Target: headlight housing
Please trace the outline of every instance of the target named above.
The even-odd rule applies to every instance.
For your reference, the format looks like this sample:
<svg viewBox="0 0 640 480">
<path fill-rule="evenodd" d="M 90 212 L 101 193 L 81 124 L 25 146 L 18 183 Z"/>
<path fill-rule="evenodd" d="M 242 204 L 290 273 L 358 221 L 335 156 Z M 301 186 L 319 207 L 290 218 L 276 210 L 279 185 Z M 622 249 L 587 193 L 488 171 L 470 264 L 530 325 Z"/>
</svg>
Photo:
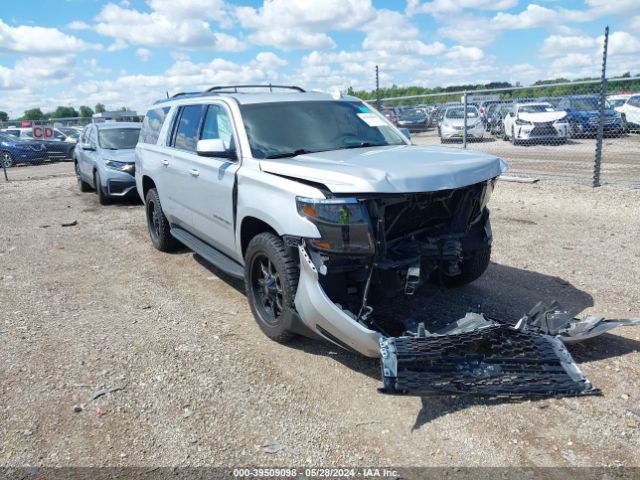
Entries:
<svg viewBox="0 0 640 480">
<path fill-rule="evenodd" d="M 515 122 L 518 125 L 531 125 L 531 123 L 517 118 Z"/>
<path fill-rule="evenodd" d="M 307 240 L 315 248 L 327 252 L 341 254 L 374 254 L 374 245 L 369 225 L 369 218 L 368 213 L 364 205 L 354 198 L 322 199 L 316 199 L 301 197 L 296 197 L 298 214 L 315 224 L 319 231 L 321 238 Z"/>
<path fill-rule="evenodd" d="M 120 171 L 131 174 L 135 173 L 135 164 L 127 162 L 121 162 L 113 160 L 104 160 L 104 165 L 108 168 L 115 170 Z"/>
</svg>

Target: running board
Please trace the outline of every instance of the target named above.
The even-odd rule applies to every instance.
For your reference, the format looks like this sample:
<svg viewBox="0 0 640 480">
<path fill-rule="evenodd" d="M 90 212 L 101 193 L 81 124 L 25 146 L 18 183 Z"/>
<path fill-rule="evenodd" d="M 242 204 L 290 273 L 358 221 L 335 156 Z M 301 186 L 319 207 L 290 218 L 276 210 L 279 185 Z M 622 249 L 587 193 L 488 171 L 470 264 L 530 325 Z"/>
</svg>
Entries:
<svg viewBox="0 0 640 480">
<path fill-rule="evenodd" d="M 170 231 L 171 235 L 197 254 L 201 256 L 216 267 L 233 277 L 241 279 L 244 278 L 244 270 L 243 266 L 213 247 L 209 245 L 185 230 L 178 227 L 173 226 Z"/>
<path fill-rule="evenodd" d="M 422 336 L 388 337 L 381 340 L 382 393 L 419 395 L 432 394 L 461 394 L 530 397 L 589 395 L 599 393 L 584 376 L 575 363 L 563 343 L 557 338 L 531 330 L 524 331 L 508 325 L 493 323 L 482 327 L 449 334 L 429 334 Z"/>
</svg>

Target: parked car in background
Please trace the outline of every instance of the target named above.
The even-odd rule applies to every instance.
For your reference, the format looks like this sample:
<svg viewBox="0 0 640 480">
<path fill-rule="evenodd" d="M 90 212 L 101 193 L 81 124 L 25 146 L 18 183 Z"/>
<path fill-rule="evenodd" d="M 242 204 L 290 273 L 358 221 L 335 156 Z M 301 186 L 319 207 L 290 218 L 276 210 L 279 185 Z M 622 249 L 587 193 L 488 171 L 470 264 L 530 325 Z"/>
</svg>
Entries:
<svg viewBox="0 0 640 480">
<path fill-rule="evenodd" d="M 40 142 L 42 143 L 46 150 L 48 160 L 71 160 L 75 146 L 75 141 L 70 140 L 63 132 L 56 128 L 53 129 L 53 138 L 49 139 L 34 139 L 32 133 L 32 127 L 16 127 L 12 128 L 7 128 L 2 131 L 18 138 Z"/>
<path fill-rule="evenodd" d="M 386 117 L 392 124 L 397 125 L 397 122 L 398 118 L 396 113 L 394 109 L 390 108 L 381 108 L 380 113 Z"/>
<path fill-rule="evenodd" d="M 422 132 L 427 130 L 430 125 L 430 119 L 424 110 L 416 108 L 402 110 L 398 117 L 397 124 L 398 127 L 406 128 L 411 132 Z"/>
<path fill-rule="evenodd" d="M 625 122 L 625 126 L 628 131 L 640 131 L 640 94 L 635 94 L 629 96 L 623 104 L 614 109 L 623 116 Z"/>
<path fill-rule="evenodd" d="M 78 140 L 82 132 L 82 128 L 72 127 L 60 127 L 56 129 L 66 136 L 66 141 L 77 143 Z"/>
<path fill-rule="evenodd" d="M 633 95 L 629 94 L 619 94 L 615 95 L 611 95 L 607 96 L 607 100 L 611 106 L 611 107 L 620 112 L 620 108 L 627 103 L 628 99 Z"/>
<path fill-rule="evenodd" d="M 490 132 L 492 125 L 494 121 L 493 114 L 499 109 L 501 105 L 511 105 L 513 101 L 507 100 L 501 100 L 488 102 L 486 103 L 484 114 L 481 113 L 481 115 L 486 131 Z"/>
<path fill-rule="evenodd" d="M 497 138 L 504 138 L 504 125 L 503 121 L 504 117 L 508 115 L 511 110 L 513 106 L 512 103 L 506 103 L 502 104 L 498 104 L 493 110 L 491 115 L 490 128 L 489 132 Z"/>
<path fill-rule="evenodd" d="M 581 95 L 579 96 L 564 97 L 558 105 L 558 109 L 567 112 L 567 119 L 569 126 L 569 137 L 589 136 L 596 135 L 599 127 L 599 118 L 600 98 L 596 95 Z M 605 135 L 619 135 L 623 133 L 625 127 L 621 114 L 613 109 L 609 102 L 605 100 L 604 121 L 604 131 Z"/>
<path fill-rule="evenodd" d="M 135 149 L 141 129 L 141 124 L 132 122 L 120 122 L 108 123 L 89 124 L 82 133 L 74 154 L 74 164 L 79 187 L 83 193 L 94 189 L 98 195 L 99 203 L 103 205 L 109 204 L 113 198 L 136 194 L 135 173 Z"/>
<path fill-rule="evenodd" d="M 441 143 L 452 140 L 462 140 L 464 136 L 465 113 L 464 106 L 457 105 L 448 107 L 445 111 L 441 122 L 439 126 L 439 134 Z M 484 133 L 484 127 L 477 107 L 473 106 L 467 106 L 466 117 L 466 122 L 467 126 L 466 131 L 466 137 L 468 141 L 477 140 L 482 141 Z"/>
<path fill-rule="evenodd" d="M 566 111 L 559 111 L 555 110 L 551 103 L 518 103 L 514 104 L 510 112 L 503 118 L 503 128 L 504 132 L 503 139 L 510 139 L 515 146 L 522 141 L 545 141 L 551 143 L 565 143 L 567 139 L 568 127 Z"/>
<path fill-rule="evenodd" d="M 47 158 L 47 152 L 45 146 L 39 141 L 24 139 L 5 133 L 0 133 L 0 166 L 7 168 L 11 167 L 19 163 L 32 164 L 43 163 Z"/>
</svg>

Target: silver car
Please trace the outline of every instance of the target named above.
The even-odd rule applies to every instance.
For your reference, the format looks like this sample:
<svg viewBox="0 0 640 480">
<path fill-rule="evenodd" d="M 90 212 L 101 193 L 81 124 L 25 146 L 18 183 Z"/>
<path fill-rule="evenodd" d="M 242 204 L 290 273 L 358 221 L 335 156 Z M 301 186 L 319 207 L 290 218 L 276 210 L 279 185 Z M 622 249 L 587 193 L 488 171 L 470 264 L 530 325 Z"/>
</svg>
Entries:
<svg viewBox="0 0 640 480">
<path fill-rule="evenodd" d="M 135 195 L 136 189 L 135 174 L 135 148 L 140 134 L 141 124 L 125 122 L 89 124 L 81 134 L 73 155 L 75 170 L 80 190 L 85 192 L 96 190 L 100 204 L 107 205 L 115 198 L 124 197 L 128 195 Z"/>
<path fill-rule="evenodd" d="M 451 106 L 446 109 L 438 129 L 441 143 L 453 140 L 463 140 L 464 136 L 465 118 L 465 114 L 464 106 Z M 484 126 L 478 108 L 472 105 L 468 105 L 466 112 L 466 136 L 468 140 L 482 140 L 484 135 Z"/>
<path fill-rule="evenodd" d="M 555 321 L 547 323 L 548 309 L 539 308 L 519 323 L 517 327 L 476 313 L 444 324 L 390 314 L 401 297 L 407 301 L 427 295 L 429 280 L 446 288 L 465 285 L 480 277 L 490 264 L 492 233 L 487 205 L 498 176 L 508 168 L 500 158 L 475 151 L 415 145 L 373 107 L 353 97 L 310 92 L 297 87 L 215 86 L 205 92 L 180 94 L 152 105 L 146 115 L 136 151 L 136 184 L 144 203 L 150 242 L 160 251 L 171 251 L 179 241 L 230 276 L 244 280 L 249 306 L 261 331 L 274 340 L 285 343 L 296 333 L 324 339 L 342 348 L 380 359 L 385 393 L 419 393 L 424 391 L 513 394 L 573 394 L 594 392 L 558 338 L 573 319 L 560 316 L 555 305 L 549 307 Z M 591 330 L 598 322 L 567 334 L 573 338 Z"/>
</svg>

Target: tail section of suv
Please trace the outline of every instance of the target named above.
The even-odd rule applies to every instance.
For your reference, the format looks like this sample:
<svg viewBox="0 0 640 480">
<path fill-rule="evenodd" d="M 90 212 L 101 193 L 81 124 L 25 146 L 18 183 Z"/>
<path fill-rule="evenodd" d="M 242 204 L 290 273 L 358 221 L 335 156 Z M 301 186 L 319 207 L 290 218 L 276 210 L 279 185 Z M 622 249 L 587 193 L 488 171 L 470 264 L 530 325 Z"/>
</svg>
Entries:
<svg viewBox="0 0 640 480">
<path fill-rule="evenodd" d="M 423 341 L 469 333 L 457 323 L 444 334 L 433 325 L 413 325 L 406 319 L 395 319 L 383 313 L 396 297 L 424 294 L 422 284 L 431 280 L 452 288 L 471 282 L 483 274 L 490 262 L 492 235 L 487 205 L 498 176 L 508 168 L 500 158 L 472 151 L 414 145 L 380 113 L 357 98 L 307 92 L 298 87 L 268 86 L 263 88 L 215 87 L 206 92 L 181 94 L 155 103 L 147 113 L 136 150 L 136 187 L 144 202 L 151 242 L 160 250 L 170 250 L 178 240 L 230 275 L 244 279 L 249 304 L 261 331 L 276 341 L 286 341 L 294 332 L 317 337 L 370 357 L 382 357 L 384 385 L 387 393 L 443 389 L 420 377 L 409 387 L 405 382 L 411 373 L 398 368 L 407 357 L 407 344 L 415 354 L 430 356 Z M 507 341 L 527 334 L 479 315 L 470 323 Z M 577 375 L 573 381 L 556 383 L 545 376 L 543 390 L 557 392 L 590 392 L 590 384 Z M 517 377 L 505 372 L 504 383 L 493 382 L 489 389 L 508 393 L 530 388 L 530 379 L 518 386 L 503 387 Z M 558 340 L 541 336 L 542 342 L 552 342 L 559 356 L 566 353 Z"/>
</svg>

